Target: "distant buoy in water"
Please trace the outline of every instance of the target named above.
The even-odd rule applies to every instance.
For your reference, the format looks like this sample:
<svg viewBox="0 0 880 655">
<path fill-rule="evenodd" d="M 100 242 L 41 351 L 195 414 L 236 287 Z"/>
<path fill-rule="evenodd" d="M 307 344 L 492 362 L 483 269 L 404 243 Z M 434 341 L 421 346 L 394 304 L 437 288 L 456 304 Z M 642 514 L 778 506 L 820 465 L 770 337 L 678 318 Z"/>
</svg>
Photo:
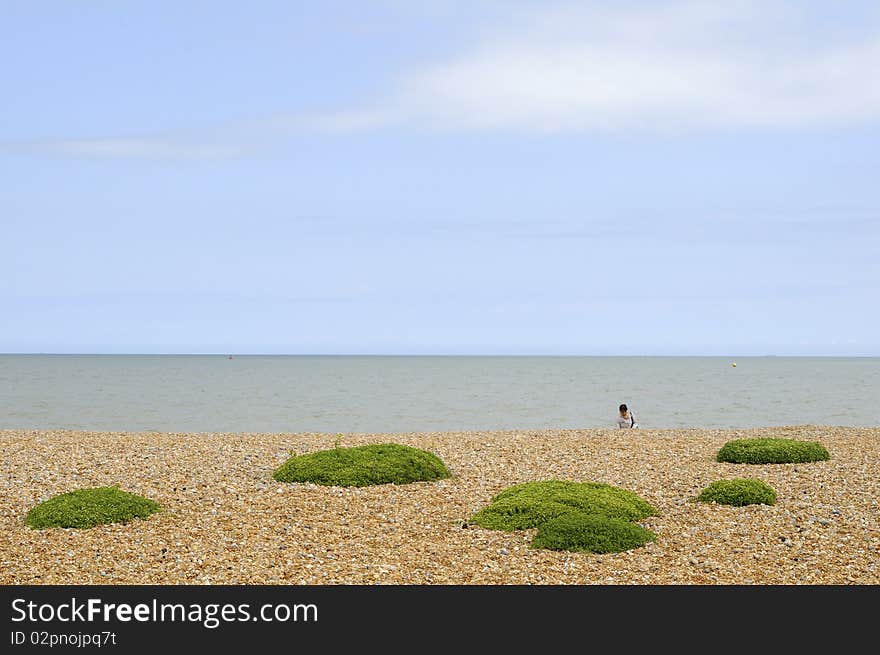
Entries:
<svg viewBox="0 0 880 655">
<path fill-rule="evenodd" d="M 735 368 L 737 366 L 736 362 L 734 362 L 731 364 L 733 365 L 731 366 Z"/>
</svg>

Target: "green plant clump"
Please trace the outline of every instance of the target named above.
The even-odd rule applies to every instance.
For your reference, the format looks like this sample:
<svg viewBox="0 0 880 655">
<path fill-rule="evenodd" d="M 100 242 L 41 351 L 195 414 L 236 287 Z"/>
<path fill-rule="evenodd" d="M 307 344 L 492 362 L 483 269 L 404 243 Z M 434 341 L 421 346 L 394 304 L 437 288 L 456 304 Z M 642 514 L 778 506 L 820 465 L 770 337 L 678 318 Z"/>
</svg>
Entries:
<svg viewBox="0 0 880 655">
<path fill-rule="evenodd" d="M 531 548 L 580 552 L 601 553 L 621 552 L 642 546 L 648 542 L 657 540 L 653 532 L 638 525 L 627 521 L 599 515 L 570 512 L 550 520 L 540 526 L 531 543 Z"/>
<path fill-rule="evenodd" d="M 727 442 L 717 454 L 717 461 L 722 462 L 756 464 L 801 463 L 826 460 L 831 459 L 828 451 L 818 442 L 776 438 L 761 438 L 759 439 L 740 439 Z"/>
<path fill-rule="evenodd" d="M 281 482 L 308 482 L 330 486 L 353 486 L 357 487 L 390 483 L 403 484 L 419 481 L 430 481 L 450 477 L 450 473 L 442 461 L 435 455 L 426 451 L 403 445 L 389 443 L 346 448 L 340 448 L 293 456 L 273 473 L 274 479 Z"/>
<path fill-rule="evenodd" d="M 116 487 L 105 487 L 76 490 L 56 496 L 32 508 L 25 517 L 25 524 L 34 529 L 53 528 L 90 528 L 101 524 L 118 523 L 126 523 L 135 518 L 145 518 L 161 509 L 159 504 L 149 499 L 122 491 Z"/>
<path fill-rule="evenodd" d="M 510 531 L 537 527 L 564 514 L 576 512 L 626 521 L 637 521 L 657 513 L 653 507 L 632 492 L 602 483 L 590 482 L 581 483 L 566 481 L 551 480 L 549 481 L 529 482 L 509 487 L 494 497 L 490 505 L 473 516 L 472 522 L 485 528 Z"/>
<path fill-rule="evenodd" d="M 706 487 L 696 499 L 702 502 L 712 502 L 740 507 L 755 504 L 774 505 L 776 498 L 776 493 L 773 488 L 760 480 L 754 479 L 733 479 L 715 481 Z"/>
</svg>

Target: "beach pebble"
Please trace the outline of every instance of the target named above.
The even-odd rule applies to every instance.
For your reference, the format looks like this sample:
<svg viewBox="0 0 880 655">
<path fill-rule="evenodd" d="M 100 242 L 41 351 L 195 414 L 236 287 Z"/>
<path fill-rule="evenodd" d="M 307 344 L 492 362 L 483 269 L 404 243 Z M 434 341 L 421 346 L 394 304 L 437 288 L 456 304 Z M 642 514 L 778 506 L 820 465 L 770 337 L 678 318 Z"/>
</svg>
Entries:
<svg viewBox="0 0 880 655">
<path fill-rule="evenodd" d="M 880 496 L 880 429 L 803 426 L 749 430 L 565 430 L 343 435 L 344 445 L 396 442 L 430 450 L 442 458 L 454 476 L 443 481 L 344 489 L 313 484 L 277 484 L 270 475 L 291 451 L 305 453 L 333 447 L 337 435 L 111 433 L 52 430 L 0 430 L 0 584 L 561 584 L 880 584 L 880 521 L 875 500 Z M 603 555 L 530 549 L 533 530 L 510 532 L 485 530 L 469 520 L 504 488 L 526 481 L 548 479 L 603 482 L 634 491 L 660 512 L 639 523 L 657 533 L 657 542 L 624 553 Z M 22 518 L 37 502 L 78 487 L 110 485 L 153 498 L 164 508 L 147 519 L 89 529 L 30 530 Z M 804 465 L 734 465 L 714 461 L 718 449 L 729 439 L 772 436 L 823 441 L 833 459 Z M 778 491 L 776 505 L 737 507 L 690 502 L 712 480 L 758 477 Z"/>
</svg>

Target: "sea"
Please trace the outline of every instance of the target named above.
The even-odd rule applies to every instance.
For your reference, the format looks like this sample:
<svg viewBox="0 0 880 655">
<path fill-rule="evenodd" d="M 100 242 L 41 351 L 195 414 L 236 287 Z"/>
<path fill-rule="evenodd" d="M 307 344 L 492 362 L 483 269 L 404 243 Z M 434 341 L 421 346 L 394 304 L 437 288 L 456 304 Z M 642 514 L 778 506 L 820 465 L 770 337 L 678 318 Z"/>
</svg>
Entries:
<svg viewBox="0 0 880 655">
<path fill-rule="evenodd" d="M 737 357 L 399 356 L 269 356 L 218 355 L 0 355 L 0 429 L 69 429 L 94 431 L 394 433 L 614 427 L 619 405 L 626 402 L 642 428 L 744 428 L 791 425 L 880 426 L 880 357 Z"/>
</svg>

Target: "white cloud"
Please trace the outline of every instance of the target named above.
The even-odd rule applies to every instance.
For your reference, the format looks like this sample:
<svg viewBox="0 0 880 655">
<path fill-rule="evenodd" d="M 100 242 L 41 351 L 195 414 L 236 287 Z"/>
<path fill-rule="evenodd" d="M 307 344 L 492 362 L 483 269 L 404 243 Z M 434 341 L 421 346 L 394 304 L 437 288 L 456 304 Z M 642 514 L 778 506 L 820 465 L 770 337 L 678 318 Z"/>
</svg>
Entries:
<svg viewBox="0 0 880 655">
<path fill-rule="evenodd" d="M 880 67 L 880 28 L 866 36 L 841 42 L 811 32 L 780 4 L 735 3 L 723 6 L 690 3 L 636 10 L 544 8 L 504 34 L 494 33 L 483 43 L 448 62 L 406 75 L 395 93 L 366 112 L 365 116 L 385 118 L 385 125 L 397 123 L 451 130 L 510 130 L 542 133 L 615 130 L 682 131 L 727 128 L 795 127 L 844 124 L 880 119 L 880 84 L 876 84 L 876 72 Z M 345 113 L 353 130 L 358 124 L 357 113 Z"/>
</svg>

